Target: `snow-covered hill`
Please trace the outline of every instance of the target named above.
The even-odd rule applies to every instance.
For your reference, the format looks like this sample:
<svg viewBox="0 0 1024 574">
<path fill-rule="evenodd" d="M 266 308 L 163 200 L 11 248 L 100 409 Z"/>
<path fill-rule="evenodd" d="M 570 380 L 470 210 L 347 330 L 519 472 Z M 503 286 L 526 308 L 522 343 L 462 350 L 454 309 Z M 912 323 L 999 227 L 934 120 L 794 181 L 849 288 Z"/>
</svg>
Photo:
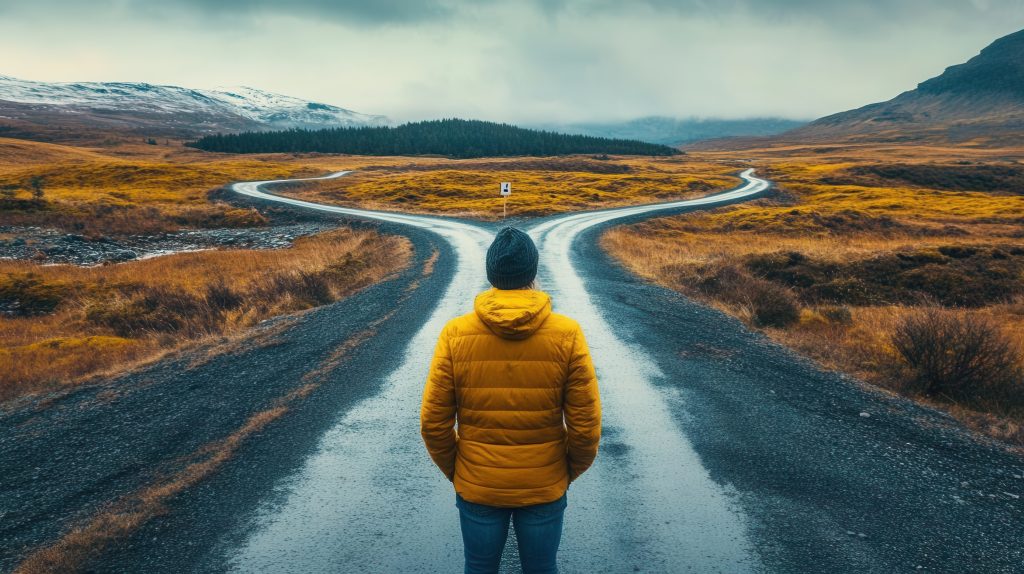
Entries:
<svg viewBox="0 0 1024 574">
<path fill-rule="evenodd" d="M 241 115 L 275 128 L 301 127 L 308 128 L 339 127 L 354 127 L 372 125 L 389 125 L 389 120 L 384 116 L 363 114 L 335 106 L 272 93 L 244 86 L 237 87 L 221 87 L 202 92 L 206 95 L 230 106 Z"/>
<path fill-rule="evenodd" d="M 247 129 L 262 129 L 350 127 L 389 124 L 385 116 L 363 114 L 335 106 L 267 92 L 248 87 L 219 88 L 206 90 L 143 83 L 89 82 L 52 83 L 28 81 L 0 75 L 0 115 L 34 123 L 59 121 L 61 117 L 75 118 L 77 128 L 93 119 L 107 128 L 116 119 L 118 128 L 144 130 L 162 126 L 175 131 L 194 131 L 198 133 Z"/>
</svg>

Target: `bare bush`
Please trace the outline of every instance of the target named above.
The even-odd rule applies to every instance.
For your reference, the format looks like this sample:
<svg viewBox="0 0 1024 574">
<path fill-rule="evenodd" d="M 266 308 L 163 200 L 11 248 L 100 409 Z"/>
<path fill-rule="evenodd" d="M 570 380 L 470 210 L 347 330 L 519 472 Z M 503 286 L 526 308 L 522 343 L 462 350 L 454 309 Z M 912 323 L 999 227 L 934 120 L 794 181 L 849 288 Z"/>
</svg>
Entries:
<svg viewBox="0 0 1024 574">
<path fill-rule="evenodd" d="M 785 327 L 797 321 L 800 315 L 800 306 L 796 298 L 790 290 L 764 279 L 753 276 L 736 265 L 726 265 L 717 268 L 703 276 L 696 285 L 704 294 L 732 303 L 750 307 L 752 323 L 760 327 Z"/>
<path fill-rule="evenodd" d="M 766 281 L 758 281 L 753 284 L 757 287 L 750 294 L 750 302 L 755 325 L 763 327 L 785 327 L 797 321 L 800 315 L 800 307 L 795 297 L 789 290 Z"/>
<path fill-rule="evenodd" d="M 820 308 L 820 312 L 830 323 L 843 326 L 849 326 L 853 324 L 853 318 L 852 313 L 849 307 L 844 305 L 839 306 L 828 306 Z"/>
<path fill-rule="evenodd" d="M 1006 406 L 1024 405 L 1024 385 L 1021 380 L 1021 365 L 1019 352 L 993 321 L 974 313 L 949 311 L 936 308 L 928 308 L 905 317 L 896 327 L 892 340 L 893 345 L 903 362 L 908 376 L 909 390 L 929 396 L 973 403 L 1000 403 Z"/>
<path fill-rule="evenodd" d="M 205 297 L 206 301 L 211 308 L 218 310 L 233 310 L 238 308 L 243 304 L 244 300 L 243 296 L 226 284 L 223 278 L 220 278 L 206 286 Z"/>
<path fill-rule="evenodd" d="M 122 337 L 138 337 L 150 333 L 180 333 L 190 336 L 196 336 L 210 331 L 218 319 L 218 313 L 209 306 L 204 299 L 182 290 L 177 290 L 159 286 L 153 287 L 145 286 L 126 299 L 117 299 L 95 303 L 86 308 L 86 319 L 94 324 L 106 326 Z"/>
</svg>

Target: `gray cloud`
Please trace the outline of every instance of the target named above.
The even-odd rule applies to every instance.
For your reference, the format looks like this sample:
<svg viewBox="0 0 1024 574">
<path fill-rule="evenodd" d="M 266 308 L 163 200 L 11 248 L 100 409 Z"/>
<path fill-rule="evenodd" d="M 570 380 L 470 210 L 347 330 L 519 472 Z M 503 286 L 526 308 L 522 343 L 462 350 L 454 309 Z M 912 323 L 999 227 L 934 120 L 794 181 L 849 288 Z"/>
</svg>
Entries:
<svg viewBox="0 0 1024 574">
<path fill-rule="evenodd" d="M 140 0 L 0 0 L 0 74 L 50 81 L 83 80 L 145 81 L 198 87 L 243 84 L 402 119 L 455 116 L 522 122 L 590 121 L 656 115 L 742 117 L 769 115 L 809 118 L 889 98 L 970 57 L 999 36 L 1012 32 L 1024 19 L 1024 0 L 778 0 L 758 2 L 751 0 L 392 0 L 376 1 L 166 0 L 159 3 Z"/>
<path fill-rule="evenodd" d="M 191 9 L 224 17 L 235 15 L 243 17 L 259 13 L 283 14 L 315 19 L 327 19 L 356 24 L 406 24 L 447 19 L 457 15 L 458 4 L 443 0 L 294 0 L 287 1 L 273 0 L 179 0 L 175 2 L 163 2 L 157 6 L 156 11 Z M 132 0 L 141 8 L 152 10 L 154 5 L 143 0 Z"/>
<path fill-rule="evenodd" d="M 851 21 L 842 22 L 837 19 L 852 19 L 857 22 L 873 21 L 877 24 L 888 21 L 921 18 L 928 20 L 932 16 L 942 13 L 970 16 L 987 13 L 1006 13 L 1019 15 L 1024 4 L 1023 0 L 635 0 L 628 2 L 613 0 L 536 0 L 551 10 L 586 12 L 605 11 L 619 12 L 643 10 L 697 17 L 726 17 L 738 13 L 745 13 L 774 20 L 799 19 L 833 20 L 837 26 L 850 25 Z"/>
<path fill-rule="evenodd" d="M 515 6 L 551 17 L 584 17 L 602 14 L 678 16 L 700 18 L 727 18 L 740 13 L 774 21 L 801 20 L 831 21 L 838 29 L 867 24 L 884 25 L 920 19 L 951 18 L 974 18 L 987 15 L 1023 16 L 1024 0 L 656 0 L 292 0 L 165 0 L 159 3 L 146 0 L 95 0 L 85 3 L 78 0 L 37 0 L 30 2 L 3 0 L 0 4 L 0 13 L 26 10 L 54 12 L 67 10 L 93 13 L 130 11 L 151 16 L 184 15 L 244 20 L 261 15 L 283 15 L 361 25 L 412 25 L 425 22 L 452 21 L 473 16 L 496 6 Z"/>
</svg>

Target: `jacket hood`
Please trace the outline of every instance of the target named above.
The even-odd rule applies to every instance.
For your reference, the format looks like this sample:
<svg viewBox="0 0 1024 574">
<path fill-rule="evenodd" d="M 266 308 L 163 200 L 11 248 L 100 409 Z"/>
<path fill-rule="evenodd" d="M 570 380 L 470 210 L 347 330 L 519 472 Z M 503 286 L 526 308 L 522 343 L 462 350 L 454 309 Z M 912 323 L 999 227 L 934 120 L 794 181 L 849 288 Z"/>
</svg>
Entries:
<svg viewBox="0 0 1024 574">
<path fill-rule="evenodd" d="M 502 290 L 493 288 L 479 294 L 475 299 L 474 308 L 477 315 L 496 335 L 509 339 L 524 339 L 529 337 L 541 326 L 551 313 L 550 297 L 544 292 L 530 289 Z"/>
</svg>

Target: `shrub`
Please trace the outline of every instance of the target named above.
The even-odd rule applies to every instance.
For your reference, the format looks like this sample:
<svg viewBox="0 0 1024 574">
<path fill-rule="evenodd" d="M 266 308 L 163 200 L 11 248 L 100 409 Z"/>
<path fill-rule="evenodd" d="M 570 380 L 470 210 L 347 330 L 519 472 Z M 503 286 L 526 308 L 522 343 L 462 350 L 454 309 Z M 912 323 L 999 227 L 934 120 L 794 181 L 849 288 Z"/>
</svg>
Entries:
<svg viewBox="0 0 1024 574">
<path fill-rule="evenodd" d="M 264 226 L 269 224 L 269 220 L 257 210 L 251 208 L 249 209 L 230 209 L 224 212 L 223 217 L 225 227 L 239 228 Z"/>
<path fill-rule="evenodd" d="M 827 306 L 819 309 L 819 313 L 827 319 L 829 323 L 846 326 L 850 325 L 854 322 L 850 308 L 844 305 L 845 306 Z"/>
<path fill-rule="evenodd" d="M 357 255 L 350 252 L 344 254 L 338 261 L 327 266 L 324 272 L 325 276 L 331 280 L 346 283 L 351 283 L 356 275 L 363 270 L 369 267 L 369 263 L 364 259 Z"/>
<path fill-rule="evenodd" d="M 905 365 L 909 390 L 929 396 L 974 403 L 997 402 L 1016 405 L 1024 404 L 1024 385 L 1022 385 L 1019 352 L 994 322 L 976 314 L 929 308 L 904 318 L 897 326 L 891 342 Z"/>
<path fill-rule="evenodd" d="M 755 288 L 750 295 L 750 303 L 752 311 L 752 318 L 755 325 L 761 327 L 785 327 L 797 321 L 800 316 L 800 308 L 795 297 L 789 290 L 766 281 L 757 281 L 753 284 Z"/>
<path fill-rule="evenodd" d="M 284 291 L 301 301 L 313 306 L 323 305 L 332 302 L 334 298 L 329 281 L 323 274 L 304 271 L 280 276 L 285 285 Z"/>
<path fill-rule="evenodd" d="M 753 277 L 742 269 L 734 265 L 710 265 L 698 270 L 697 277 L 694 285 L 699 291 L 708 296 L 718 298 L 731 303 L 739 303 L 748 289 Z M 679 271 L 678 281 L 684 285 L 688 283 L 689 273 L 686 269 Z"/>
<path fill-rule="evenodd" d="M 234 310 L 241 306 L 244 301 L 243 297 L 224 282 L 222 277 L 206 286 L 205 297 L 207 303 L 212 309 L 219 310 Z"/>
<path fill-rule="evenodd" d="M 56 308 L 71 292 L 67 284 L 60 282 L 47 282 L 37 274 L 31 273 L 9 274 L 0 278 L 0 311 L 23 316 L 43 314 L 53 312 Z"/>
<path fill-rule="evenodd" d="M 289 273 L 283 273 L 263 278 L 254 283 L 252 288 L 255 298 L 265 303 L 275 301 L 287 296 L 297 303 L 299 308 L 313 307 L 333 302 L 335 298 L 327 273 L 318 273 L 306 271 L 297 271 Z"/>
<path fill-rule="evenodd" d="M 203 298 L 184 291 L 179 291 L 163 287 L 144 287 L 127 299 L 115 299 L 91 304 L 86 310 L 86 320 L 96 324 L 106 326 L 122 337 L 136 337 L 149 333 L 183 333 L 193 336 L 208 331 L 218 318 L 218 312 L 211 308 Z"/>
<path fill-rule="evenodd" d="M 799 323 L 802 328 L 809 328 L 814 329 L 831 326 L 831 324 L 826 317 L 816 310 L 808 309 L 801 309 L 799 317 Z"/>
<path fill-rule="evenodd" d="M 788 289 L 761 278 L 753 276 L 738 266 L 726 265 L 703 270 L 705 274 L 696 282 L 696 287 L 707 295 L 732 303 L 748 306 L 751 311 L 751 319 L 755 326 L 764 327 L 785 327 L 797 321 L 800 315 L 800 307 L 794 294 Z"/>
</svg>

